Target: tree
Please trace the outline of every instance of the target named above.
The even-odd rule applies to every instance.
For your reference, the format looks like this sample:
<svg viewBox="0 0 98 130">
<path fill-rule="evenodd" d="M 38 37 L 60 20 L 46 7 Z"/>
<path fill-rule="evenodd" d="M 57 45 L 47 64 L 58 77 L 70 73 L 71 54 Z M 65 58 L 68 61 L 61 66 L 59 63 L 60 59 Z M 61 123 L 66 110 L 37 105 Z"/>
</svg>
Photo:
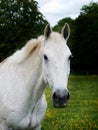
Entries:
<svg viewBox="0 0 98 130">
<path fill-rule="evenodd" d="M 97 63 L 98 59 L 98 3 L 91 3 L 88 5 L 86 5 L 82 7 L 79 17 L 75 20 L 75 32 L 74 37 L 75 35 L 75 41 L 72 47 L 72 49 L 74 57 L 73 64 L 73 68 L 76 69 L 90 71 L 98 71 L 98 61 Z"/>
<path fill-rule="evenodd" d="M 11 54 L 17 49 L 23 46 L 27 40 L 28 40 L 33 37 L 34 38 L 41 34 L 43 31 L 43 29 L 47 22 L 42 14 L 39 12 L 38 7 L 38 3 L 34 0 L 0 0 L 0 61 Z"/>
<path fill-rule="evenodd" d="M 65 25 L 63 24 L 67 23 L 71 26 L 73 22 L 73 19 L 69 18 L 71 17 L 67 17 L 65 18 L 64 18 L 58 21 L 57 25 L 55 25 L 53 29 L 56 31 L 61 31 L 61 28 Z"/>
</svg>

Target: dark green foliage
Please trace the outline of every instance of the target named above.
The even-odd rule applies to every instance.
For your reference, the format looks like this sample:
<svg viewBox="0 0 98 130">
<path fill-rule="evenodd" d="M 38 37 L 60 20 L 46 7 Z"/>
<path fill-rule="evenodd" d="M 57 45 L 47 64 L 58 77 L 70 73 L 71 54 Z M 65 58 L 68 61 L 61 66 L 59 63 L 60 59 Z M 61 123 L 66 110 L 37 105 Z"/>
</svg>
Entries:
<svg viewBox="0 0 98 130">
<path fill-rule="evenodd" d="M 11 54 L 17 49 L 23 46 L 27 40 L 31 39 L 36 37 L 42 33 L 43 33 L 44 26 L 46 25 L 47 21 L 45 20 L 43 15 L 39 12 L 38 7 L 38 3 L 34 0 L 0 0 L 0 61 Z"/>
<path fill-rule="evenodd" d="M 57 25 L 55 25 L 53 29 L 56 31 L 62 32 L 61 31 L 62 26 L 63 27 L 65 23 L 67 23 L 71 26 L 73 22 L 73 21 L 74 20 L 69 17 L 65 18 L 64 18 L 59 21 L 58 21 Z"/>
<path fill-rule="evenodd" d="M 75 21 L 75 32 L 74 37 L 75 35 L 75 41 L 74 41 L 72 49 L 73 49 L 74 60 L 73 65 L 75 68 L 76 69 L 90 71 L 98 71 L 98 61 L 97 63 L 98 57 L 98 3 L 91 3 L 87 6 L 83 6 L 82 10 L 81 11 L 80 15 Z"/>
</svg>

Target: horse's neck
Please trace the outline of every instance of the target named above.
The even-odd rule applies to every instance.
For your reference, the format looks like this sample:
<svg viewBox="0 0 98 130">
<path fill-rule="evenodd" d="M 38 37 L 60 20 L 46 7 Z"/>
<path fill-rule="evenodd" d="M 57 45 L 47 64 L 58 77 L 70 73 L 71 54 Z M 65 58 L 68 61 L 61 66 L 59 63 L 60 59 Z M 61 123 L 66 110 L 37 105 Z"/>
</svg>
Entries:
<svg viewBox="0 0 98 130">
<path fill-rule="evenodd" d="M 41 55 L 36 55 L 38 56 L 35 56 L 35 60 L 33 61 L 34 56 L 33 58 L 32 56 L 30 57 L 29 58 L 29 59 L 25 61 L 24 60 L 23 66 L 25 71 L 26 68 L 27 79 L 28 78 L 27 86 L 30 92 L 30 95 L 28 101 L 29 99 L 28 104 L 30 100 L 31 103 L 29 103 L 33 105 L 29 107 L 32 107 L 30 108 L 31 112 L 36 103 L 40 98 L 43 94 L 45 88 L 45 84 L 43 80 L 42 71 L 42 60 Z"/>
<path fill-rule="evenodd" d="M 42 75 L 41 75 L 38 81 L 38 83 L 37 83 L 35 88 L 33 92 L 30 100 L 32 105 L 28 108 L 30 108 L 29 113 L 32 113 L 32 111 L 34 108 L 36 104 L 36 102 L 38 102 L 41 98 L 43 94 L 45 88 L 45 84 L 42 78 Z"/>
<path fill-rule="evenodd" d="M 41 55 L 30 55 L 32 56 L 28 57 L 28 59 L 24 60 L 21 64 L 21 68 L 23 68 L 23 69 L 28 81 L 28 83 L 31 83 L 33 87 L 34 90 L 34 86 L 35 88 L 38 82 L 40 77 L 41 77 L 42 71 L 42 60 Z"/>
<path fill-rule="evenodd" d="M 30 110 L 32 110 L 35 104 L 39 99 L 42 95 L 44 91 L 45 87 L 45 85 L 43 81 L 42 70 L 42 60 L 41 53 L 38 54 L 37 52 L 35 53 L 33 53 L 27 57 L 23 60 L 20 60 L 23 62 L 17 62 L 16 58 L 18 59 L 18 57 L 16 57 L 9 58 L 1 64 L 0 69 L 0 74 L 1 72 L 0 79 L 0 89 L 4 91 L 1 91 L 0 93 L 7 104 L 9 108 L 17 110 L 21 109 L 22 110 L 27 111 L 30 107 Z M 5 83 L 5 78 L 6 78 L 6 82 Z M 10 73 L 10 77 L 9 75 Z M 6 74 L 6 77 L 5 76 Z"/>
</svg>

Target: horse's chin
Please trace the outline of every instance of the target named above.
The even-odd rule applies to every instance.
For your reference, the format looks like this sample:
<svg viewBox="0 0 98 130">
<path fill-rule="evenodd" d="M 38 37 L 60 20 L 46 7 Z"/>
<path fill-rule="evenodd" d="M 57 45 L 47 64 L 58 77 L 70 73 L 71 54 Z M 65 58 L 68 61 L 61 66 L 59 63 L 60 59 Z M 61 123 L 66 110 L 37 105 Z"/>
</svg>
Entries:
<svg viewBox="0 0 98 130">
<path fill-rule="evenodd" d="M 67 104 L 61 104 L 55 103 L 52 105 L 56 108 L 63 108 L 67 107 Z"/>
</svg>

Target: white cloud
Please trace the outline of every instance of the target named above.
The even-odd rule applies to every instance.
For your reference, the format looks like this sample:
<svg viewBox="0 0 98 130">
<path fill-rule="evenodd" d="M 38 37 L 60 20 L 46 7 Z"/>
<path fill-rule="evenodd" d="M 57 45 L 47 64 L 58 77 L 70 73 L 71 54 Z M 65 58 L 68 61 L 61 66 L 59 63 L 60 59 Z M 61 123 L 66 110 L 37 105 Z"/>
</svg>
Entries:
<svg viewBox="0 0 98 130">
<path fill-rule="evenodd" d="M 39 2 L 39 6 L 40 8 L 39 9 L 46 18 L 48 21 L 52 26 L 56 24 L 60 19 L 67 17 L 75 18 L 79 15 L 80 11 L 80 10 L 84 4 L 85 5 L 86 5 L 90 3 L 92 1 L 90 0 L 80 0 L 82 1 L 78 0 L 37 0 L 38 4 Z M 98 2 L 98 0 L 93 0 L 93 2 Z"/>
</svg>

